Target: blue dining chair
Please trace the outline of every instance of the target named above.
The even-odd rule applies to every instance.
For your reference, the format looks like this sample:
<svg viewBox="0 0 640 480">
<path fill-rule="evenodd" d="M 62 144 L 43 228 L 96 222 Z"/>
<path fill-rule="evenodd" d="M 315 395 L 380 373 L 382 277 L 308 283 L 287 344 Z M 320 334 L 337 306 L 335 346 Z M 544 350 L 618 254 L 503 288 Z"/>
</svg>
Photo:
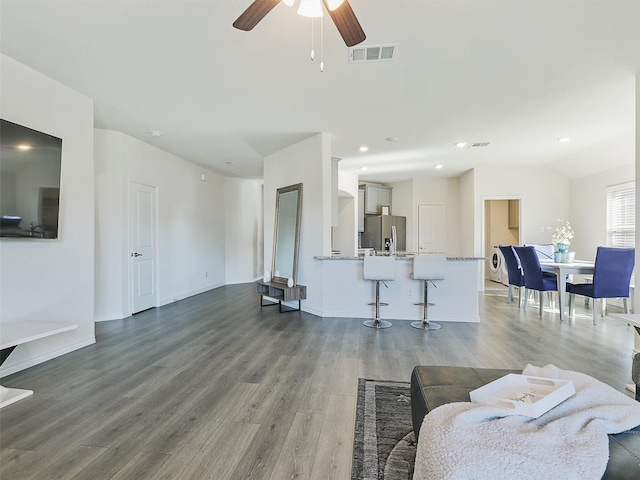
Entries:
<svg viewBox="0 0 640 480">
<path fill-rule="evenodd" d="M 543 304 L 544 292 L 548 292 L 557 291 L 557 276 L 552 276 L 544 275 L 540 265 L 539 259 L 534 246 L 514 246 L 513 248 L 520 261 L 521 266 L 524 274 L 525 294 L 524 308 L 526 309 L 527 301 L 526 290 L 533 290 L 538 291 L 539 295 L 539 315 L 542 316 L 543 310 Z"/>
<path fill-rule="evenodd" d="M 630 281 L 635 261 L 635 248 L 628 248 L 597 247 L 592 283 L 575 283 L 567 282 L 566 290 L 569 295 L 569 308 L 571 317 L 575 315 L 575 294 L 593 298 L 593 324 L 596 325 L 596 298 L 601 300 L 601 315 L 604 316 L 605 304 L 605 298 L 623 298 L 625 313 L 628 313 L 628 299 L 630 295 Z"/>
<path fill-rule="evenodd" d="M 524 287 L 524 276 L 521 269 L 520 263 L 511 245 L 504 246 L 500 244 L 499 248 L 506 264 L 508 276 L 508 291 L 507 302 L 511 303 L 513 296 L 513 287 L 518 287 L 518 307 L 522 306 L 522 287 Z"/>
</svg>

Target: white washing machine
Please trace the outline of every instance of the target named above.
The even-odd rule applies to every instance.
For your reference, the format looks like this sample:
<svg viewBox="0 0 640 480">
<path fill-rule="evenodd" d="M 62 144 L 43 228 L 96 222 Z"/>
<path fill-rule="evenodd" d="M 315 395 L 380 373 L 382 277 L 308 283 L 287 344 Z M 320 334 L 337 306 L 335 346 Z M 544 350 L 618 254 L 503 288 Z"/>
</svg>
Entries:
<svg viewBox="0 0 640 480">
<path fill-rule="evenodd" d="M 489 271 L 488 278 L 492 281 L 506 285 L 508 285 L 508 274 L 505 261 L 501 251 L 498 246 L 493 246 L 491 252 L 489 259 Z"/>
</svg>

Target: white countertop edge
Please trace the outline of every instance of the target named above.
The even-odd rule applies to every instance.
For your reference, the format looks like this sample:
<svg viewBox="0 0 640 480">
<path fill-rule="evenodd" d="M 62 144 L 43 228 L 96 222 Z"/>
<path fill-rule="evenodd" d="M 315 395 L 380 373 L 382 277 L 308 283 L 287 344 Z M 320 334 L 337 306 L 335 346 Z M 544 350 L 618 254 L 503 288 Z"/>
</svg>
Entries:
<svg viewBox="0 0 640 480">
<path fill-rule="evenodd" d="M 314 256 L 313 258 L 316 260 L 352 260 L 363 261 L 364 257 L 340 256 Z M 486 257 L 446 257 L 448 261 L 479 261 L 486 260 Z M 414 255 L 406 255 L 408 256 L 394 257 L 398 260 L 413 260 Z"/>
</svg>

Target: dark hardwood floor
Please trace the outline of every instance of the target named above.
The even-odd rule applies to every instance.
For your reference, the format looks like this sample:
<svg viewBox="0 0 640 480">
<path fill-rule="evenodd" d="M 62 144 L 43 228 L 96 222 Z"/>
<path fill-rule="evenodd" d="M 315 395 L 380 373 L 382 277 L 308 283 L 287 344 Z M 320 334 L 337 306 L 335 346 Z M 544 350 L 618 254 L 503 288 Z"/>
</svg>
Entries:
<svg viewBox="0 0 640 480">
<path fill-rule="evenodd" d="M 0 479 L 13 479 L 261 479 L 350 479 L 357 382 L 358 377 L 408 381 L 413 367 L 420 364 L 520 368 L 529 363 L 544 365 L 552 363 L 561 368 L 585 372 L 621 390 L 629 382 L 634 329 L 604 317 L 595 328 L 591 323 L 591 315 L 579 301 L 577 318 L 560 323 L 557 311 L 548 308 L 541 319 L 532 305 L 526 312 L 506 303 L 506 288 L 488 289 L 480 298 L 481 324 L 443 323 L 440 331 L 423 332 L 410 327 L 408 321 L 393 321 L 393 328 L 379 331 L 363 327 L 360 319 L 319 318 L 302 312 L 278 313 L 277 307 L 260 307 L 253 283 L 224 287 L 119 321 L 96 324 L 96 344 L 1 379 L 4 386 L 34 389 L 34 396 L 0 410 Z"/>
</svg>

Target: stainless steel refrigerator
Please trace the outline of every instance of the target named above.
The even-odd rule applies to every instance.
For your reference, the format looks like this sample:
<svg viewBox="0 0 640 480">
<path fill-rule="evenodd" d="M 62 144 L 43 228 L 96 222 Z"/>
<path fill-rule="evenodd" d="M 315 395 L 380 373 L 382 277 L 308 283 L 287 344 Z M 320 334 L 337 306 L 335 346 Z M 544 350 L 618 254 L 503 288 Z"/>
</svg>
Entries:
<svg viewBox="0 0 640 480">
<path fill-rule="evenodd" d="M 361 248 L 372 248 L 378 251 L 388 251 L 392 237 L 392 227 L 395 226 L 396 234 L 396 251 L 406 251 L 406 217 L 402 216 L 386 215 L 367 215 L 364 220 L 364 231 L 361 237 Z"/>
</svg>

